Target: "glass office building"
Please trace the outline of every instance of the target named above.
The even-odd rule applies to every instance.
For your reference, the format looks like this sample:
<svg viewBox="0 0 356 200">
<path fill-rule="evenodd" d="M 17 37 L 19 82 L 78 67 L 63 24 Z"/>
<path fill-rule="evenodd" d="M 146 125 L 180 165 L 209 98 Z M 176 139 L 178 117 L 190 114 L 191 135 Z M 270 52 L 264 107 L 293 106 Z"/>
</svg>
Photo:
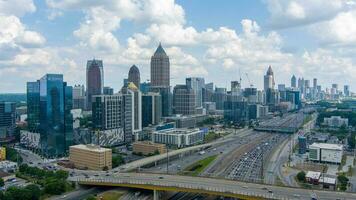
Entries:
<svg viewBox="0 0 356 200">
<path fill-rule="evenodd" d="M 48 157 L 64 155 L 73 141 L 73 118 L 71 113 L 72 105 L 72 86 L 67 86 L 67 82 L 63 82 L 63 75 L 59 74 L 47 74 L 39 80 L 40 81 L 27 83 L 27 99 L 29 107 L 28 113 L 29 117 L 29 126 L 33 129 L 32 131 L 41 133 L 41 149 L 43 154 Z"/>
</svg>

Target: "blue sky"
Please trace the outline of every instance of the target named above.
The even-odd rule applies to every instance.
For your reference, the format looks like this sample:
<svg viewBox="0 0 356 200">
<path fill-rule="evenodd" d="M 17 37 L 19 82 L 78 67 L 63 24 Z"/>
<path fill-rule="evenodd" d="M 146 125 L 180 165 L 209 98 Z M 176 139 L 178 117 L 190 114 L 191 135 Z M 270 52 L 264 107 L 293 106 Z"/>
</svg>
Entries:
<svg viewBox="0 0 356 200">
<path fill-rule="evenodd" d="M 93 58 L 103 59 L 104 67 L 105 85 L 110 86 L 117 90 L 122 86 L 122 79 L 126 77 L 130 66 L 136 64 L 141 72 L 141 80 L 149 79 L 149 65 L 150 57 L 160 41 L 171 59 L 171 75 L 173 84 L 183 83 L 187 76 L 205 77 L 206 82 L 213 82 L 220 87 L 228 87 L 231 80 L 238 80 L 241 73 L 243 86 L 249 86 L 245 73 L 248 73 L 252 83 L 262 89 L 263 75 L 270 64 L 274 70 L 276 82 L 289 84 L 292 74 L 309 79 L 316 77 L 324 88 L 335 82 L 341 85 L 349 84 L 352 90 L 356 85 L 355 47 L 356 43 L 356 3 L 352 0 L 336 0 L 332 1 L 316 0 L 221 0 L 104 0 L 100 1 L 90 0 L 0 0 L 0 42 L 0 77 L 3 81 L 0 85 L 0 93 L 11 92 L 25 92 L 25 82 L 38 79 L 46 73 L 63 73 L 65 80 L 72 84 L 85 84 L 85 70 L 86 60 Z"/>
</svg>

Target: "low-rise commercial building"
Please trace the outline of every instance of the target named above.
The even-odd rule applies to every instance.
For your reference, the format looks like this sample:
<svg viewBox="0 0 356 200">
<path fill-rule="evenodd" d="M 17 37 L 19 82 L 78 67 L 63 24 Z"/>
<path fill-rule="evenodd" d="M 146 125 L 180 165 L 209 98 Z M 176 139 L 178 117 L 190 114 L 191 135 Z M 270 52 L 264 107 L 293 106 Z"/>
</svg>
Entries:
<svg viewBox="0 0 356 200">
<path fill-rule="evenodd" d="M 174 128 L 170 129 L 166 129 L 158 131 L 153 132 L 152 135 L 152 142 L 165 144 L 179 147 L 190 146 L 203 142 L 205 134 L 205 130 L 195 129 L 177 129 Z"/>
<path fill-rule="evenodd" d="M 307 172 L 305 177 L 307 182 L 313 184 L 318 184 L 319 182 L 319 180 L 321 176 L 321 172 L 309 171 Z"/>
<path fill-rule="evenodd" d="M 6 160 L 6 147 L 0 147 L 0 161 Z"/>
<path fill-rule="evenodd" d="M 309 146 L 309 160 L 314 161 L 320 162 L 324 162 L 340 164 L 342 159 L 343 151 L 343 146 L 338 144 L 320 143 L 313 143 L 313 144 Z"/>
<path fill-rule="evenodd" d="M 137 142 L 133 143 L 133 152 L 136 153 L 141 153 L 144 155 L 156 154 L 157 153 L 161 154 L 166 152 L 166 148 L 165 144 L 162 144 L 154 143 L 150 141 L 139 141 L 141 142 Z"/>
<path fill-rule="evenodd" d="M 324 125 L 331 127 L 340 127 L 344 126 L 347 127 L 348 125 L 348 120 L 347 118 L 343 118 L 340 116 L 332 116 L 328 118 L 324 118 Z"/>
<path fill-rule="evenodd" d="M 103 170 L 104 168 L 111 169 L 112 167 L 112 150 L 107 148 L 103 148 L 99 146 L 93 145 L 85 145 L 82 144 L 78 145 L 70 146 L 69 153 L 70 153 L 69 158 L 76 168 L 82 169 L 97 170 Z"/>
</svg>

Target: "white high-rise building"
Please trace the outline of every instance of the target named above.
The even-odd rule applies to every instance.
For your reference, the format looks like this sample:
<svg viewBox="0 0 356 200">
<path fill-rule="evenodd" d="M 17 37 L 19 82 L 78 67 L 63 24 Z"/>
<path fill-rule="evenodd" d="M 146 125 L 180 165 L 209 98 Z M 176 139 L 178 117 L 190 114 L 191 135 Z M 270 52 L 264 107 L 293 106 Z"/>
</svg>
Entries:
<svg viewBox="0 0 356 200">
<path fill-rule="evenodd" d="M 264 77 L 264 90 L 267 91 L 269 89 L 274 89 L 275 87 L 274 74 L 272 69 L 270 65 L 265 76 Z"/>
<path fill-rule="evenodd" d="M 205 83 L 204 78 L 196 77 L 189 77 L 191 78 L 186 78 L 186 83 L 187 87 L 191 88 L 194 91 L 195 95 L 195 107 L 202 107 L 203 98 L 202 95 L 202 91 L 205 86 Z"/>
</svg>

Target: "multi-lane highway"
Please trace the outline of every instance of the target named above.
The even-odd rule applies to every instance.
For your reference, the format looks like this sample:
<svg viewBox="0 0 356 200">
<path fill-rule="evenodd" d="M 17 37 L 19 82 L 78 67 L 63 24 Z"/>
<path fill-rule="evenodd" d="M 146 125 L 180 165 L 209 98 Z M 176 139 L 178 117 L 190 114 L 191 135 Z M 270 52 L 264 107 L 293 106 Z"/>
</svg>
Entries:
<svg viewBox="0 0 356 200">
<path fill-rule="evenodd" d="M 310 199 L 312 195 L 316 195 L 317 199 L 328 200 L 335 200 L 339 199 L 348 200 L 356 200 L 356 193 L 350 193 L 331 191 L 311 190 L 296 188 L 273 186 L 268 186 L 260 184 L 249 183 L 222 179 L 195 177 L 171 175 L 144 174 L 142 173 L 120 173 L 110 176 L 104 176 L 90 177 L 86 178 L 82 176 L 71 177 L 70 181 L 76 181 L 80 184 L 87 185 L 116 186 L 122 186 L 136 188 L 147 189 L 159 191 L 176 191 L 191 192 L 209 194 L 247 199 L 301 199 L 305 200 Z"/>
</svg>

